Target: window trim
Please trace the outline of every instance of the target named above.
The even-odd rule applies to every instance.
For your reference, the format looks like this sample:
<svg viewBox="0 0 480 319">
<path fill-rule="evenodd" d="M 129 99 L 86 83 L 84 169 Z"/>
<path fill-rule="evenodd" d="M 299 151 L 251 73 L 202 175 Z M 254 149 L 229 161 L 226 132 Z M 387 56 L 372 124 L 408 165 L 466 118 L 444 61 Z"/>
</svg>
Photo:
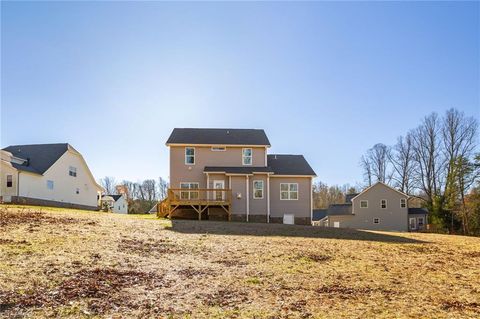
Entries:
<svg viewBox="0 0 480 319">
<path fill-rule="evenodd" d="M 80 188 L 76 188 L 76 194 L 80 194 Z"/>
<path fill-rule="evenodd" d="M 192 192 L 196 192 L 198 195 L 199 196 L 195 199 L 195 197 L 193 200 L 199 200 L 200 194 L 198 190 L 199 188 L 199 182 L 181 182 L 179 183 L 180 187 L 180 196 L 180 200 L 192 200 L 191 196 L 191 194 Z M 183 188 L 182 185 L 183 184 L 187 184 L 189 185 L 196 184 L 197 186 L 196 191 L 192 191 L 190 190 L 195 188 L 187 188 Z M 186 192 L 188 193 L 188 198 L 182 198 L 182 192 Z M 183 189 L 187 189 L 185 191 Z"/>
<path fill-rule="evenodd" d="M 298 200 L 299 198 L 299 183 L 290 183 L 286 182 L 288 183 L 280 183 L 279 192 L 280 190 L 280 200 Z M 287 192 L 288 196 L 288 198 L 283 199 L 282 196 L 282 192 Z M 286 191 L 282 191 L 282 185 L 288 185 L 288 190 Z M 291 191 L 290 189 L 290 185 L 296 185 L 296 191 Z M 291 193 L 293 193 L 294 192 L 298 193 L 297 194 L 296 198 L 291 198 Z"/>
<path fill-rule="evenodd" d="M 195 165 L 196 161 L 196 151 L 195 147 L 185 147 L 184 150 L 184 159 L 185 165 Z M 187 155 L 187 149 L 193 149 L 193 155 Z M 193 163 L 188 163 L 187 160 L 188 157 L 193 157 Z"/>
<path fill-rule="evenodd" d="M 13 186 L 13 175 L 6 175 L 6 187 L 8 188 L 12 188 Z"/>
<path fill-rule="evenodd" d="M 211 151 L 216 152 L 224 152 L 226 151 L 226 147 L 224 146 L 212 146 L 211 149 Z"/>
<path fill-rule="evenodd" d="M 242 148 L 242 165 L 245 166 L 252 166 L 253 164 L 253 148 Z M 250 150 L 250 156 L 245 156 L 244 153 L 245 150 Z M 250 162 L 249 164 L 245 164 L 245 158 L 250 158 Z"/>
<path fill-rule="evenodd" d="M 400 201 L 400 208 L 406 208 L 407 206 L 407 200 L 405 198 L 401 198 Z"/>
<path fill-rule="evenodd" d="M 374 218 L 373 219 L 373 224 L 380 224 L 380 218 L 376 217 Z"/>
<path fill-rule="evenodd" d="M 360 208 L 368 208 L 368 200 L 360 200 Z M 364 207 L 362 206 L 362 202 L 366 202 L 366 206 Z"/>
<path fill-rule="evenodd" d="M 77 177 L 77 168 L 73 166 L 69 166 L 69 176 L 73 177 Z"/>
<path fill-rule="evenodd" d="M 380 208 L 382 209 L 386 209 L 388 208 L 388 204 L 386 199 L 381 199 L 380 204 Z M 385 201 L 385 207 L 383 207 L 383 201 Z"/>
<path fill-rule="evenodd" d="M 252 188 L 253 190 L 253 199 L 264 199 L 264 181 L 262 180 L 253 180 Z M 255 187 L 255 183 L 257 182 L 261 182 L 261 189 L 256 189 Z M 261 190 L 262 197 L 257 197 L 255 193 L 256 193 L 257 190 Z M 297 191 L 298 193 L 298 190 Z"/>
</svg>

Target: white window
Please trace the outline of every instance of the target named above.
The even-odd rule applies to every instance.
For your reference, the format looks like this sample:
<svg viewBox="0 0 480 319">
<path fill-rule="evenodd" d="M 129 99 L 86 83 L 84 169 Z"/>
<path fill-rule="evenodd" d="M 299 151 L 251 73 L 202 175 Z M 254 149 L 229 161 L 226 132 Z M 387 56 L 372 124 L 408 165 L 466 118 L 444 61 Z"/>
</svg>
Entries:
<svg viewBox="0 0 480 319">
<path fill-rule="evenodd" d="M 211 147 L 211 151 L 226 151 L 226 147 Z"/>
<path fill-rule="evenodd" d="M 197 191 L 181 191 L 180 194 L 181 199 L 184 200 L 197 200 L 199 197 L 199 192 Z M 180 183 L 180 188 L 185 189 L 198 189 L 199 187 L 199 183 Z"/>
<path fill-rule="evenodd" d="M 190 147 L 186 147 L 185 150 L 185 164 L 188 165 L 194 165 L 195 163 L 195 148 Z"/>
<path fill-rule="evenodd" d="M 252 149 L 250 148 L 243 148 L 242 151 L 242 161 L 243 165 L 252 165 Z"/>
<path fill-rule="evenodd" d="M 281 183 L 280 186 L 280 199 L 283 200 L 298 200 L 298 183 Z"/>
<path fill-rule="evenodd" d="M 383 199 L 381 201 L 381 207 L 382 209 L 386 209 L 387 207 L 387 200 Z"/>
<path fill-rule="evenodd" d="M 379 224 L 380 223 L 380 219 L 378 218 L 374 218 L 373 221 L 374 224 Z"/>
<path fill-rule="evenodd" d="M 363 208 L 368 208 L 368 200 L 361 200 L 360 203 L 360 207 Z"/>
<path fill-rule="evenodd" d="M 54 181 L 50 180 L 47 180 L 47 188 L 51 190 L 55 189 L 54 188 Z"/>
<path fill-rule="evenodd" d="M 76 167 L 70 166 L 69 169 L 69 176 L 76 177 L 77 175 L 77 171 Z"/>
<path fill-rule="evenodd" d="M 6 181 L 6 187 L 11 188 L 9 187 L 13 187 L 13 176 L 11 175 L 7 175 L 6 178 L 7 176 Z"/>
<path fill-rule="evenodd" d="M 254 180 L 253 183 L 253 198 L 256 199 L 263 199 L 264 187 L 264 182 L 261 180 Z"/>
<path fill-rule="evenodd" d="M 76 194 L 79 194 L 80 193 L 80 189 L 78 188 L 76 188 Z"/>
<path fill-rule="evenodd" d="M 338 221 L 334 221 L 333 226 L 335 228 L 340 228 L 340 222 Z"/>
<path fill-rule="evenodd" d="M 402 208 L 406 208 L 406 200 L 407 199 L 403 198 L 401 199 L 400 200 L 400 207 Z"/>
</svg>

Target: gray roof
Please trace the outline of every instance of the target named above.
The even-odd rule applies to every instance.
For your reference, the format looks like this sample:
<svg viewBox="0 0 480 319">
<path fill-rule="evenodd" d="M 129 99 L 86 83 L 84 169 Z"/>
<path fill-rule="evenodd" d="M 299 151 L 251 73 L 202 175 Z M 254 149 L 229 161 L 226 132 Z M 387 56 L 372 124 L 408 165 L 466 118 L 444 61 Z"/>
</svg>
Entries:
<svg viewBox="0 0 480 319">
<path fill-rule="evenodd" d="M 270 143 L 263 129 L 229 129 L 201 128 L 175 128 L 168 139 L 166 144 L 197 144 L 220 145 L 249 145 L 270 146 Z"/>
<path fill-rule="evenodd" d="M 351 215 L 352 213 L 352 205 L 350 204 L 333 204 L 329 206 L 327 214 L 330 216 L 331 215 Z"/>
<path fill-rule="evenodd" d="M 317 175 L 302 155 L 286 155 L 272 154 L 267 156 L 267 162 L 269 167 L 273 170 L 274 174 L 281 175 L 302 175 L 315 176 Z"/>
<path fill-rule="evenodd" d="M 211 166 L 207 166 L 204 168 L 204 172 L 220 172 L 230 174 L 251 174 L 255 172 L 267 172 L 265 173 L 272 172 L 273 174 L 273 170 L 269 167 L 254 167 L 250 166 L 232 167 Z"/>
<path fill-rule="evenodd" d="M 121 195 L 107 195 L 105 196 L 109 196 L 113 198 L 115 202 L 120 198 L 123 196 Z"/>
<path fill-rule="evenodd" d="M 428 210 L 425 208 L 408 208 L 408 214 L 428 214 Z"/>
<path fill-rule="evenodd" d="M 26 160 L 25 164 L 20 164 L 12 163 L 12 166 L 19 170 L 40 174 L 44 174 L 68 149 L 69 145 L 68 143 L 59 143 L 57 144 L 46 144 L 24 145 L 15 145 L 4 148 L 3 150 L 10 152 L 14 156 Z"/>
<path fill-rule="evenodd" d="M 328 209 L 315 209 L 313 210 L 312 219 L 314 221 L 318 221 L 327 216 Z"/>
<path fill-rule="evenodd" d="M 345 197 L 345 203 L 349 204 L 350 203 L 351 203 L 353 198 L 360 194 L 361 193 L 354 193 L 350 194 L 347 194 Z"/>
</svg>

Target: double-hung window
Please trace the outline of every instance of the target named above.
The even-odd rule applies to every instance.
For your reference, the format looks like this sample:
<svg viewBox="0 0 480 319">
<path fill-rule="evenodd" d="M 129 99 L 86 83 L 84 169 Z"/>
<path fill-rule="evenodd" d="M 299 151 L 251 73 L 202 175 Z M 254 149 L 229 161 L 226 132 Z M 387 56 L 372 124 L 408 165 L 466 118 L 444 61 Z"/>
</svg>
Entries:
<svg viewBox="0 0 480 319">
<path fill-rule="evenodd" d="M 368 200 L 361 200 L 360 203 L 360 207 L 363 208 L 368 208 Z"/>
<path fill-rule="evenodd" d="M 242 151 L 242 164 L 245 165 L 252 165 L 252 161 L 253 153 L 251 148 L 243 148 Z"/>
<path fill-rule="evenodd" d="M 380 219 L 378 218 L 374 218 L 373 221 L 374 224 L 380 224 Z"/>
<path fill-rule="evenodd" d="M 199 187 L 199 183 L 180 183 L 180 188 L 182 189 L 186 189 L 185 191 L 183 190 L 180 192 L 180 196 L 182 200 L 195 200 L 199 199 L 199 193 L 198 189 Z"/>
<path fill-rule="evenodd" d="M 283 200 L 298 200 L 298 183 L 281 183 L 280 186 L 280 199 Z"/>
<path fill-rule="evenodd" d="M 406 208 L 406 200 L 405 198 L 401 198 L 400 201 L 400 207 L 402 208 Z"/>
<path fill-rule="evenodd" d="M 381 201 L 381 207 L 382 209 L 386 209 L 387 207 L 387 200 L 383 199 Z"/>
<path fill-rule="evenodd" d="M 263 199 L 264 195 L 264 182 L 261 180 L 254 180 L 253 183 L 253 198 L 256 199 Z"/>
<path fill-rule="evenodd" d="M 188 165 L 194 165 L 195 163 L 195 148 L 191 147 L 186 147 L 185 150 L 185 164 Z"/>
<path fill-rule="evenodd" d="M 52 190 L 54 189 L 54 181 L 50 180 L 47 180 L 47 189 Z"/>
<path fill-rule="evenodd" d="M 70 166 L 69 169 L 69 176 L 76 177 L 77 175 L 77 171 L 76 167 Z"/>
<path fill-rule="evenodd" d="M 13 186 L 13 176 L 11 175 L 7 175 L 6 178 L 7 178 L 6 181 L 6 187 L 10 188 L 11 187 Z"/>
</svg>

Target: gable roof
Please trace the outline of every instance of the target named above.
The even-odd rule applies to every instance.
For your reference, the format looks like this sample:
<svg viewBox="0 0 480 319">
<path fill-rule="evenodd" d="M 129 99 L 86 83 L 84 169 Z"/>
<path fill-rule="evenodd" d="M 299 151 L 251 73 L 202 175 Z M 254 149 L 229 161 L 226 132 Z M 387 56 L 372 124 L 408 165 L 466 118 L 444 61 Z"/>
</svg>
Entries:
<svg viewBox="0 0 480 319">
<path fill-rule="evenodd" d="M 352 204 L 333 204 L 329 206 L 327 214 L 330 216 L 331 215 L 351 215 L 352 213 Z"/>
<path fill-rule="evenodd" d="M 315 172 L 303 156 L 304 155 L 288 155 L 272 154 L 267 156 L 267 166 L 277 175 L 297 175 L 312 176 L 316 176 Z"/>
<path fill-rule="evenodd" d="M 113 198 L 115 202 L 120 198 L 123 196 L 121 195 L 107 195 L 105 196 L 109 196 Z"/>
<path fill-rule="evenodd" d="M 43 175 L 68 149 L 69 145 L 68 143 L 59 143 L 57 144 L 45 144 L 23 145 L 17 145 L 9 146 L 3 149 L 4 150 L 11 153 L 14 156 L 25 160 L 25 164 L 12 163 L 12 166 L 19 170 Z"/>
<path fill-rule="evenodd" d="M 175 128 L 166 142 L 167 146 L 171 144 L 209 145 L 233 145 L 264 146 L 270 146 L 270 143 L 263 129 L 233 129 L 225 128 L 227 129 L 209 128 Z"/>
<path fill-rule="evenodd" d="M 368 187 L 364 190 L 351 199 L 352 201 L 358 197 L 359 196 L 365 193 L 374 187 L 378 185 L 382 185 L 404 196 L 408 198 L 409 196 L 406 194 L 384 183 L 380 181 L 379 181 L 374 184 Z"/>
<path fill-rule="evenodd" d="M 312 221 L 318 221 L 326 217 L 327 215 L 328 209 L 313 209 L 312 216 Z"/>
</svg>

